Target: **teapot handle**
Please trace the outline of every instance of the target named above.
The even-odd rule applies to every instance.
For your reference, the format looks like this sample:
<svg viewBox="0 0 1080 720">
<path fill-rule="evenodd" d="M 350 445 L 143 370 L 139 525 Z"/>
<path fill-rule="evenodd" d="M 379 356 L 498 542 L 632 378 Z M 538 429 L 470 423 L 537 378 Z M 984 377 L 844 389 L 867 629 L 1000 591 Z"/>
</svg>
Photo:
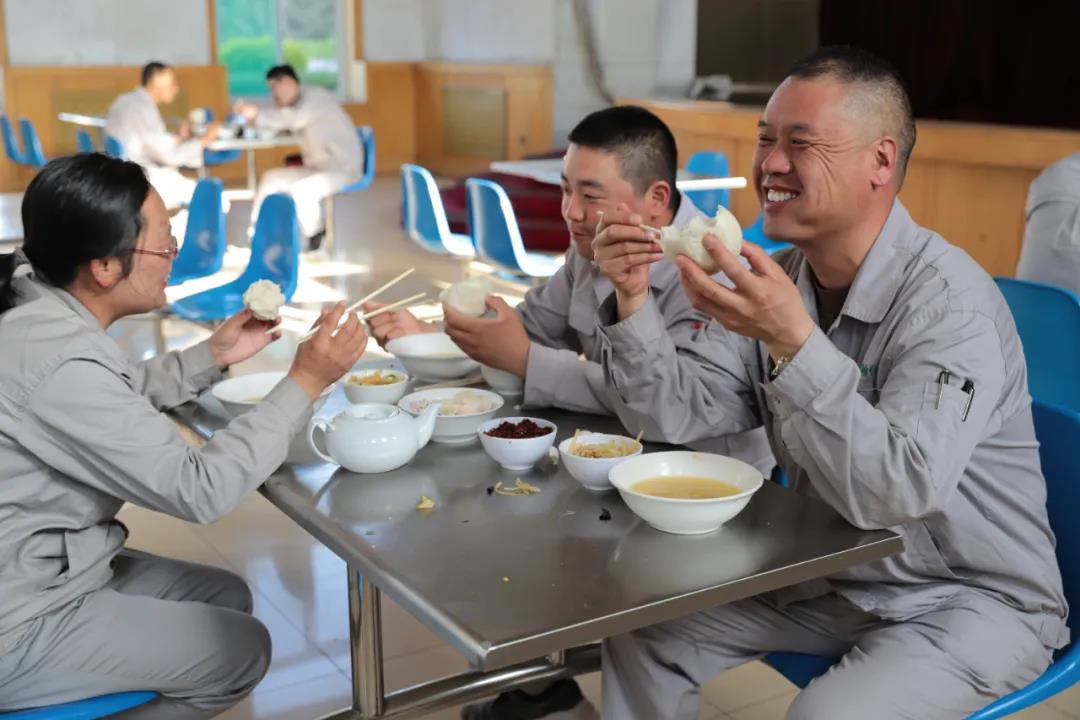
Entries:
<svg viewBox="0 0 1080 720">
<path fill-rule="evenodd" d="M 321 458 L 330 464 L 339 465 L 339 463 L 320 448 L 316 441 L 315 433 L 316 429 L 321 430 L 324 437 L 328 428 L 331 427 L 332 423 L 322 418 L 315 418 L 309 423 L 308 430 L 308 442 L 313 451 Z"/>
</svg>

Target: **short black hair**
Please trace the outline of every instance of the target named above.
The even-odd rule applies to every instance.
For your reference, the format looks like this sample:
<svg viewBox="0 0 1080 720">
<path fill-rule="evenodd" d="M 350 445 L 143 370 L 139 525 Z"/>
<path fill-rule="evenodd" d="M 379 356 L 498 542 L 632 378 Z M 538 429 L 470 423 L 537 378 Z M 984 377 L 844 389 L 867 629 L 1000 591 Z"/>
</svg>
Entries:
<svg viewBox="0 0 1080 720">
<path fill-rule="evenodd" d="M 135 245 L 143 226 L 142 207 L 151 189 L 143 168 L 137 164 L 98 153 L 84 153 L 53 159 L 40 170 L 26 189 L 21 207 L 24 241 L 22 250 L 38 278 L 55 287 L 65 288 L 75 280 L 81 267 L 94 259 L 119 258 L 125 273 L 130 272 Z M 16 305 L 11 281 L 14 265 L 11 261 L 0 264 L 0 313 Z"/>
<path fill-rule="evenodd" d="M 643 195 L 656 180 L 666 181 L 672 189 L 669 208 L 674 209 L 678 203 L 678 193 L 676 189 L 676 177 L 678 165 L 677 145 L 673 133 L 661 119 L 645 108 L 627 105 L 612 107 L 589 114 L 570 132 L 568 139 L 571 144 L 610 152 L 618 158 L 622 177 L 628 181 L 639 195 Z"/>
<path fill-rule="evenodd" d="M 867 100 L 877 105 L 876 111 L 888 116 L 889 131 L 894 134 L 899 147 L 898 170 L 898 185 L 902 183 L 907 164 L 916 142 L 916 127 L 910 99 L 899 71 L 887 60 L 862 48 L 846 45 L 832 45 L 822 47 L 795 63 L 786 76 L 801 79 L 832 78 L 844 84 L 861 86 L 868 91 Z"/>
<path fill-rule="evenodd" d="M 299 83 L 299 78 L 294 69 L 290 64 L 282 64 L 271 67 L 267 72 L 266 75 L 266 81 L 281 79 L 287 77 Z"/>
<path fill-rule="evenodd" d="M 143 66 L 141 73 L 141 85 L 145 86 L 159 73 L 170 68 L 169 64 L 158 61 L 152 61 Z"/>
</svg>

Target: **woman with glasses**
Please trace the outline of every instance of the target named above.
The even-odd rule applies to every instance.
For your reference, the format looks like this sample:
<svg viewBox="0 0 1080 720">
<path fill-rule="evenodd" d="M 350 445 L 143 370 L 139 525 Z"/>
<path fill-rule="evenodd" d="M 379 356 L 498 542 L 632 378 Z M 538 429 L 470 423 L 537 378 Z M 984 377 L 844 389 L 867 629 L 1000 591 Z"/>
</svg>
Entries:
<svg viewBox="0 0 1080 720">
<path fill-rule="evenodd" d="M 264 627 L 250 615 L 252 596 L 244 581 L 229 572 L 125 550 L 127 531 L 115 516 L 125 501 L 196 522 L 211 522 L 232 510 L 284 461 L 290 439 L 308 422 L 314 399 L 354 365 L 368 338 L 354 314 L 334 336 L 344 305 L 320 317 L 321 331 L 300 347 L 287 378 L 253 409 L 216 434 L 203 448 L 191 448 L 161 411 L 185 403 L 220 379 L 225 368 L 250 357 L 281 335 L 245 311 L 224 322 L 205 343 L 134 364 L 104 331 L 117 319 L 155 309 L 165 302 L 165 286 L 177 251 L 164 204 L 138 165 L 98 154 L 84 154 L 50 161 L 27 187 L 22 207 L 25 240 L 20 254 L 0 256 L 0 710 L 24 708 L 131 690 L 157 690 L 160 698 L 124 717 L 205 718 L 218 714 L 244 697 L 264 675 L 270 659 L 270 638 Z"/>
</svg>

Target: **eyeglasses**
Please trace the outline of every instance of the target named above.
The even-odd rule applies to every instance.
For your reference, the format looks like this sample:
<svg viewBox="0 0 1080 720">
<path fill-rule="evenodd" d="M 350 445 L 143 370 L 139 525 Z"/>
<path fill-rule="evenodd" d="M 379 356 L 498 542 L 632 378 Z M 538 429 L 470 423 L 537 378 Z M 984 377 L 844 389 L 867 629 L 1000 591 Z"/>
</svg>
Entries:
<svg viewBox="0 0 1080 720">
<path fill-rule="evenodd" d="M 169 250 L 153 250 L 138 248 L 134 249 L 133 253 L 152 255 L 166 258 L 170 260 L 175 260 L 179 252 L 177 240 L 172 239 Z"/>
</svg>

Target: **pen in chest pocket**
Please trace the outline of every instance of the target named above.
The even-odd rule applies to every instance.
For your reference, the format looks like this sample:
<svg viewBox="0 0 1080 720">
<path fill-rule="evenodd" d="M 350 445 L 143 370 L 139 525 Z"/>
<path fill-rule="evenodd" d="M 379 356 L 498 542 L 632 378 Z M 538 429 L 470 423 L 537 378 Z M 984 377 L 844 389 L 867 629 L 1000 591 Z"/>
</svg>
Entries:
<svg viewBox="0 0 1080 720">
<path fill-rule="evenodd" d="M 962 416 L 961 421 L 966 423 L 973 400 L 975 389 L 973 381 L 967 378 L 962 385 L 961 390 L 967 397 Z M 944 393 L 945 386 L 950 383 L 952 376 L 949 371 L 941 370 L 938 376 L 938 391 L 935 405 L 935 409 L 940 409 Z"/>
</svg>

